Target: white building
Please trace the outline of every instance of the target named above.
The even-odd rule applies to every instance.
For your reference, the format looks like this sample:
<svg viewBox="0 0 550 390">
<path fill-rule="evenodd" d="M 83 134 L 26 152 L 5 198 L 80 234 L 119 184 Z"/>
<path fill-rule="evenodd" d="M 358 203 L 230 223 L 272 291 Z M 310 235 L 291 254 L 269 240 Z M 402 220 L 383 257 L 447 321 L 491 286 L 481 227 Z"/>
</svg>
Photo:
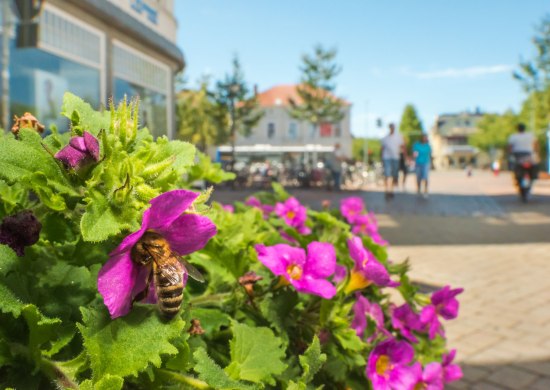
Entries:
<svg viewBox="0 0 550 390">
<path fill-rule="evenodd" d="M 297 85 L 279 85 L 258 94 L 259 104 L 265 112 L 257 127 L 252 130 L 252 134 L 247 137 L 238 135 L 236 141 L 236 150 L 237 158 L 249 157 L 282 158 L 285 153 L 292 154 L 307 153 L 306 158 L 314 160 L 321 157 L 323 153 L 331 152 L 336 144 L 340 144 L 344 156 L 348 158 L 352 157 L 352 137 L 350 131 L 350 120 L 351 104 L 346 101 L 343 107 L 344 117 L 339 123 L 323 123 L 317 128 L 310 123 L 292 118 L 289 113 L 290 106 L 289 98 L 300 104 L 300 98 L 296 90 Z M 230 147 L 221 147 L 220 151 L 225 152 Z"/>
</svg>

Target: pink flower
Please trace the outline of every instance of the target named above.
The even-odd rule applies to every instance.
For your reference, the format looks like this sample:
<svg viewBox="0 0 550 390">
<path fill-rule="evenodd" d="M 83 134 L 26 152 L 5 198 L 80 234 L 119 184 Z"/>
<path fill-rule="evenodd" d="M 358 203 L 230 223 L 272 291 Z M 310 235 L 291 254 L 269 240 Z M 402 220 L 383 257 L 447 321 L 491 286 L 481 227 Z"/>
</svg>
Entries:
<svg viewBox="0 0 550 390">
<path fill-rule="evenodd" d="M 421 331 L 423 328 L 423 324 L 421 323 L 419 315 L 413 311 L 409 304 L 406 303 L 398 307 L 392 307 L 391 312 L 391 321 L 393 327 L 401 332 L 402 336 L 408 340 L 413 343 L 417 343 L 418 341 L 417 337 L 411 332 L 416 331 Z"/>
<path fill-rule="evenodd" d="M 399 285 L 399 283 L 392 281 L 388 272 L 382 263 L 381 264 L 371 252 L 364 248 L 363 243 L 361 238 L 354 236 L 348 240 L 348 246 L 350 253 L 350 255 L 355 262 L 355 265 L 351 272 L 350 280 L 345 290 L 348 293 L 352 291 L 362 289 L 373 283 L 381 287 L 394 287 Z"/>
<path fill-rule="evenodd" d="M 458 300 L 455 297 L 464 291 L 462 288 L 452 289 L 448 286 L 446 286 L 441 289 L 433 293 L 431 299 L 432 304 L 435 306 L 436 312 L 446 320 L 450 320 L 456 318 L 458 314 L 459 304 Z"/>
<path fill-rule="evenodd" d="M 427 331 L 430 339 L 434 339 L 437 334 L 444 336 L 445 334 L 442 326 L 437 315 L 436 307 L 433 305 L 426 305 L 422 310 L 420 314 L 420 321 L 424 330 Z"/>
<path fill-rule="evenodd" d="M 334 276 L 333 278 L 333 282 L 338 283 L 342 281 L 346 278 L 347 274 L 347 268 L 344 266 L 337 264 L 335 270 Z"/>
<path fill-rule="evenodd" d="M 133 247 L 147 231 L 153 231 L 161 235 L 166 239 L 174 253 L 181 256 L 194 252 L 204 247 L 210 238 L 216 234 L 216 227 L 208 218 L 200 215 L 184 213 L 192 204 L 199 194 L 185 190 L 173 190 L 160 195 L 150 201 L 151 207 L 144 212 L 140 229 L 126 237 L 115 250 L 110 253 L 108 262 L 100 269 L 98 277 L 98 289 L 112 318 L 123 316 L 129 312 L 134 298 L 145 289 L 148 276 L 150 271 L 149 267 L 140 265 L 132 260 L 131 253 Z M 155 297 L 146 297 L 146 302 L 155 302 Z M 154 292 L 154 288 L 150 286 L 150 292 Z"/>
<path fill-rule="evenodd" d="M 228 205 L 222 205 L 223 210 L 227 211 L 228 212 L 233 214 L 234 212 L 234 206 L 232 205 L 226 204 Z"/>
<path fill-rule="evenodd" d="M 255 197 L 254 196 L 250 196 L 245 202 L 246 205 L 257 208 L 261 210 L 263 214 L 265 219 L 267 219 L 272 212 L 273 212 L 275 208 L 271 205 L 263 204 Z"/>
<path fill-rule="evenodd" d="M 456 354 L 456 350 L 454 349 L 447 354 L 443 354 L 442 359 L 443 379 L 445 383 L 449 383 L 458 380 L 462 378 L 463 374 L 460 366 L 456 364 L 452 364 Z"/>
<path fill-rule="evenodd" d="M 398 341 L 394 339 L 389 339 L 379 344 L 374 348 L 369 357 L 366 369 L 366 375 L 371 382 L 374 390 L 388 390 L 392 389 L 407 390 L 412 390 L 414 385 L 418 379 L 412 367 L 407 365 L 413 360 L 414 354 L 414 350 L 406 341 Z"/>
<path fill-rule="evenodd" d="M 90 161 L 99 161 L 99 143 L 98 139 L 88 132 L 84 131 L 83 136 L 75 136 L 71 138 L 68 145 L 55 154 L 55 158 L 63 162 L 67 166 L 73 168 L 81 166 Z"/>
<path fill-rule="evenodd" d="M 444 389 L 442 377 L 442 367 L 440 363 L 434 362 L 427 364 L 422 370 L 422 364 L 418 362 L 412 366 L 414 374 L 417 378 L 415 383 L 413 389 L 434 390 L 442 390 Z"/>
<path fill-rule="evenodd" d="M 365 211 L 365 205 L 361 197 L 349 197 L 341 200 L 340 210 L 342 214 L 347 221 L 347 222 L 351 224 L 355 223 L 356 218 Z"/>
<path fill-rule="evenodd" d="M 376 329 L 374 333 L 368 339 L 369 342 L 375 339 L 378 334 L 381 333 L 387 336 L 391 336 L 390 332 L 384 327 L 384 315 L 380 306 L 376 303 L 372 303 L 365 297 L 358 293 L 356 293 L 356 301 L 353 307 L 354 315 L 351 326 L 356 332 L 359 337 L 363 338 L 367 325 L 367 318 L 370 318 L 374 322 Z"/>
<path fill-rule="evenodd" d="M 297 199 L 292 196 L 283 203 L 276 203 L 275 210 L 276 214 L 284 220 L 286 224 L 294 228 L 301 234 L 308 235 L 312 230 L 305 226 L 305 222 L 307 217 L 307 210 L 305 206 L 301 205 Z"/>
<path fill-rule="evenodd" d="M 307 248 L 307 256 L 303 248 L 297 248 L 284 244 L 279 244 L 267 247 L 261 244 L 255 246 L 259 261 L 272 271 L 276 275 L 282 277 L 284 282 L 292 285 L 297 291 L 320 296 L 326 299 L 332 298 L 336 293 L 336 288 L 326 279 L 335 272 L 336 260 L 335 249 L 331 243 L 311 242 Z"/>
<path fill-rule="evenodd" d="M 383 239 L 378 230 L 378 224 L 374 213 L 370 212 L 369 214 L 365 214 L 359 215 L 355 218 L 352 228 L 352 233 L 365 235 L 371 238 L 376 244 L 382 245 L 386 245 L 389 243 Z"/>
</svg>

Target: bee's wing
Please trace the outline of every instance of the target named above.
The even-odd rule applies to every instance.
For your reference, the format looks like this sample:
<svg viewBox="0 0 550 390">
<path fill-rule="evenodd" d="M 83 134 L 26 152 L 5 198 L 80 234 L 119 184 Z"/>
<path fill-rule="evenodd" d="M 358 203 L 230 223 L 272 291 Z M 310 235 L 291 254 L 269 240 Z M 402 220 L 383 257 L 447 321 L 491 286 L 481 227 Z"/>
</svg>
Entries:
<svg viewBox="0 0 550 390">
<path fill-rule="evenodd" d="M 180 259 L 181 264 L 185 269 L 190 277 L 199 282 L 204 283 L 205 281 L 204 277 L 200 271 L 181 256 L 176 253 L 173 252 L 172 255 L 178 257 L 179 261 Z"/>
<path fill-rule="evenodd" d="M 175 260 L 177 260 L 170 264 L 165 264 L 161 267 L 158 267 L 160 273 L 159 278 L 163 278 L 168 281 L 172 285 L 182 284 L 184 279 L 184 274 L 185 270 L 183 266 L 176 258 Z"/>
</svg>

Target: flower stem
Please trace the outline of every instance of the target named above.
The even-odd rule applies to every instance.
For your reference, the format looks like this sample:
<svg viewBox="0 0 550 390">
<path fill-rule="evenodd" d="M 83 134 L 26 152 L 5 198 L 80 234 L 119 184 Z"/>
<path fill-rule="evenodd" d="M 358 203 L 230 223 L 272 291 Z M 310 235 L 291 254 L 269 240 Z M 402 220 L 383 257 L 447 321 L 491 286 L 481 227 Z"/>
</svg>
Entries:
<svg viewBox="0 0 550 390">
<path fill-rule="evenodd" d="M 194 306 L 198 306 L 212 304 L 219 304 L 232 294 L 233 293 L 227 292 L 229 293 L 222 293 L 206 295 L 201 296 L 189 299 L 189 304 L 193 305 Z"/>
<path fill-rule="evenodd" d="M 180 383 L 184 383 L 193 387 L 197 389 L 210 389 L 210 386 L 205 382 L 191 376 L 185 375 L 164 369 L 158 369 L 157 371 L 159 375 L 165 378 L 176 381 Z"/>
</svg>

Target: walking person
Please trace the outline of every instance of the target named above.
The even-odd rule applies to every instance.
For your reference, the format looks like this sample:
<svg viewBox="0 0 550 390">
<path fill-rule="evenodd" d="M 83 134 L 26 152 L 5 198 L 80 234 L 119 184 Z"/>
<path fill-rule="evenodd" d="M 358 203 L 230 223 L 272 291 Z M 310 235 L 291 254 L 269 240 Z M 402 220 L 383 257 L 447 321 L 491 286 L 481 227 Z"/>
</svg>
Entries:
<svg viewBox="0 0 550 390">
<path fill-rule="evenodd" d="M 409 165 L 408 162 L 403 153 L 400 153 L 399 162 L 399 170 L 402 174 L 402 180 L 401 184 L 403 193 L 404 192 L 406 192 L 406 180 L 408 173 L 409 169 Z M 393 183 L 396 184 L 398 183 Z"/>
<path fill-rule="evenodd" d="M 423 196 L 426 200 L 428 197 L 428 191 L 429 173 L 431 166 L 431 147 L 428 141 L 427 134 L 423 133 L 420 142 L 416 142 L 413 146 L 413 155 L 415 159 L 415 164 L 417 184 L 417 190 L 418 194 Z M 421 190 L 422 184 L 423 182 L 424 186 L 423 194 Z"/>
<path fill-rule="evenodd" d="M 338 191 L 341 189 L 342 173 L 342 162 L 344 161 L 344 157 L 339 143 L 334 144 L 334 149 L 332 153 L 328 155 L 325 162 L 332 176 L 334 183 L 334 189 Z"/>
<path fill-rule="evenodd" d="M 403 153 L 405 159 L 407 158 L 406 149 L 403 137 L 400 133 L 395 131 L 395 125 L 392 123 L 389 124 L 389 134 L 384 137 L 381 141 L 381 154 L 383 163 L 385 180 L 385 198 L 390 199 L 394 197 L 394 185 L 398 184 L 399 163 L 400 153 Z"/>
</svg>

